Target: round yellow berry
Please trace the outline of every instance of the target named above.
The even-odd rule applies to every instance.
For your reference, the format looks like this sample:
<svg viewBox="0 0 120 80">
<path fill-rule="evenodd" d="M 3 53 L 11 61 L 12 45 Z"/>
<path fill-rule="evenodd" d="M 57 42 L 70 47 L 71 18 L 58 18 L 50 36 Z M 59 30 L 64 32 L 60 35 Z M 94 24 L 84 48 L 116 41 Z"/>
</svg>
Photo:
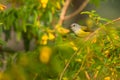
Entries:
<svg viewBox="0 0 120 80">
<path fill-rule="evenodd" d="M 40 50 L 40 53 L 39 58 L 41 62 L 47 64 L 50 60 L 51 55 L 52 51 L 50 47 L 46 46 L 44 48 L 43 46 Z"/>
</svg>

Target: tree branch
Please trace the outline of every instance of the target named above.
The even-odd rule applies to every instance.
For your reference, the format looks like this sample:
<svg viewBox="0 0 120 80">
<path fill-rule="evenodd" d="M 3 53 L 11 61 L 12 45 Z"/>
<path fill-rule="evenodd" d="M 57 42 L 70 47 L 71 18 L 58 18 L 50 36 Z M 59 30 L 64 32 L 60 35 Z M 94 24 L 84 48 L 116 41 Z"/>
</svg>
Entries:
<svg viewBox="0 0 120 80">
<path fill-rule="evenodd" d="M 87 37 L 86 36 L 85 41 L 89 40 L 92 36 L 93 36 L 100 30 L 102 29 L 100 28 L 99 28 L 96 30 Z M 116 19 L 115 19 L 110 22 L 105 23 L 104 26 L 111 24 L 115 22 L 120 21 L 120 17 Z"/>
<path fill-rule="evenodd" d="M 115 22 L 120 21 L 120 17 L 116 19 L 115 19 L 110 22 L 107 22 L 105 25 L 104 23 L 105 26 L 111 24 Z"/>
<path fill-rule="evenodd" d="M 58 24 L 62 25 L 63 21 L 64 21 L 65 15 L 67 11 L 69 5 L 72 0 L 66 0 L 66 1 L 63 7 L 60 15 L 60 20 L 59 18 Z"/>
<path fill-rule="evenodd" d="M 64 20 L 67 20 L 73 17 L 78 14 L 85 8 L 89 1 L 90 0 L 84 0 L 83 4 L 81 5 L 80 6 L 77 10 L 69 15 L 65 16 Z"/>
</svg>

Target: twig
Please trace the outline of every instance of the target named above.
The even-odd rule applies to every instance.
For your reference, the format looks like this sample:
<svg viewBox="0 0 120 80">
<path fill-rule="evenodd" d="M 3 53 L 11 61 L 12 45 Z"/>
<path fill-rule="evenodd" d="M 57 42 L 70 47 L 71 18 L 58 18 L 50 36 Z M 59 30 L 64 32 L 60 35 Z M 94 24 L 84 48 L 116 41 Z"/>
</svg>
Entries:
<svg viewBox="0 0 120 80">
<path fill-rule="evenodd" d="M 2 68 L 0 68 L 0 71 L 3 72 L 6 70 L 7 64 L 7 58 L 5 53 L 3 56 L 3 59 L 1 59 L 2 64 L 3 64 Z"/>
<path fill-rule="evenodd" d="M 70 58 L 62 72 L 61 72 L 59 80 L 62 80 L 62 78 L 65 72 L 69 65 L 71 61 L 74 57 L 80 50 L 80 47 Z"/>
<path fill-rule="evenodd" d="M 72 80 L 76 80 L 77 77 L 81 70 L 83 65 L 84 65 L 84 61 L 83 61 L 79 69 L 75 75 L 74 76 Z"/>
<path fill-rule="evenodd" d="M 120 21 L 120 17 L 116 19 L 115 19 L 110 22 L 107 22 L 105 25 L 104 23 L 105 26 L 113 23 L 117 21 Z"/>
<path fill-rule="evenodd" d="M 5 5 L 1 4 L 0 3 L 1 11 L 3 8 L 3 10 L 7 8 Z"/>
<path fill-rule="evenodd" d="M 87 41 L 97 33 L 101 28 L 99 28 L 93 32 L 88 36 L 86 37 L 84 41 Z"/>
<path fill-rule="evenodd" d="M 99 28 L 97 29 L 87 37 L 86 36 L 85 41 L 89 40 L 89 39 L 95 35 L 100 29 L 101 31 L 101 28 Z M 115 22 L 120 21 L 120 17 L 116 19 L 115 19 L 110 22 L 105 23 L 104 26 L 111 24 Z"/>
<path fill-rule="evenodd" d="M 81 6 L 80 4 L 80 7 L 74 12 L 69 15 L 65 16 L 64 20 L 67 20 L 73 17 L 78 14 L 85 8 L 89 1 L 90 0 L 85 0 Z"/>
<path fill-rule="evenodd" d="M 37 80 L 36 79 L 38 75 L 38 73 L 36 73 L 33 79 L 33 80 Z"/>
<path fill-rule="evenodd" d="M 66 1 L 63 7 L 60 15 L 60 20 L 59 18 L 58 24 L 62 25 L 63 21 L 64 21 L 65 15 L 69 5 L 72 0 L 66 0 Z"/>
<path fill-rule="evenodd" d="M 87 71 L 85 71 L 86 78 L 89 80 L 91 79 Z"/>
<path fill-rule="evenodd" d="M 89 1 L 90 0 L 85 0 L 81 6 L 80 4 L 80 7 L 74 12 L 73 13 L 66 16 L 65 15 L 67 11 L 69 5 L 72 0 L 66 0 L 66 1 L 61 12 L 59 22 L 58 20 L 58 24 L 62 25 L 62 24 L 64 20 L 67 20 L 73 17 L 78 14 L 85 8 Z"/>
<path fill-rule="evenodd" d="M 98 75 L 99 71 L 96 71 L 95 75 L 94 75 L 93 79 L 96 79 Z"/>
<path fill-rule="evenodd" d="M 72 80 L 76 80 L 76 79 L 80 72 L 85 62 L 85 60 L 88 55 L 85 55 L 82 62 L 80 67 L 74 76 Z"/>
</svg>

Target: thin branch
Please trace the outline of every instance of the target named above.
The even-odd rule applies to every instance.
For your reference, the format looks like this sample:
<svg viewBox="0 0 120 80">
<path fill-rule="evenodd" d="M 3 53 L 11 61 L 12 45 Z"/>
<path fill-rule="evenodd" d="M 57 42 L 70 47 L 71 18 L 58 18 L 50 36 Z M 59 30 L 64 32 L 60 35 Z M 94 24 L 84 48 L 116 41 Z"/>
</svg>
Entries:
<svg viewBox="0 0 120 80">
<path fill-rule="evenodd" d="M 101 30 L 101 28 L 99 28 L 97 29 L 87 37 L 86 36 L 85 41 L 89 40 L 90 38 L 94 36 L 97 32 Z M 110 22 L 105 23 L 104 26 L 111 24 L 115 22 L 120 21 L 120 17 L 116 19 L 115 19 Z"/>
<path fill-rule="evenodd" d="M 75 74 L 72 80 L 76 80 L 76 79 L 82 68 L 84 64 L 85 60 L 84 60 L 81 65 L 79 69 Z"/>
<path fill-rule="evenodd" d="M 74 12 L 69 15 L 65 16 L 64 20 L 67 20 L 73 17 L 78 14 L 85 8 L 89 1 L 90 0 L 85 0 L 81 6 L 80 4 L 80 7 Z"/>
<path fill-rule="evenodd" d="M 88 55 L 89 54 L 85 55 L 82 62 L 80 67 L 76 73 L 75 74 L 72 80 L 76 80 L 77 77 L 82 69 L 83 65 L 84 65 L 86 58 Z"/>
<path fill-rule="evenodd" d="M 84 71 L 87 79 L 90 80 L 91 79 L 87 71 Z"/>
<path fill-rule="evenodd" d="M 0 3 L 1 10 L 3 10 L 7 8 L 5 5 L 1 4 Z"/>
<path fill-rule="evenodd" d="M 37 76 L 38 78 L 38 74 L 37 72 L 33 78 L 33 80 L 36 80 Z"/>
<path fill-rule="evenodd" d="M 59 80 L 62 80 L 62 78 L 65 72 L 69 65 L 71 61 L 74 57 L 80 50 L 80 47 L 70 58 L 62 72 L 61 72 Z"/>
<path fill-rule="evenodd" d="M 95 71 L 97 72 L 95 73 L 93 79 L 96 79 L 98 75 L 99 71 Z"/>
<path fill-rule="evenodd" d="M 63 7 L 60 15 L 60 20 L 59 18 L 58 24 L 62 25 L 63 21 L 64 21 L 65 15 L 67 11 L 69 5 L 72 0 L 66 0 L 66 1 Z"/>
<path fill-rule="evenodd" d="M 116 19 L 115 19 L 110 22 L 107 22 L 105 25 L 104 23 L 105 26 L 111 24 L 115 22 L 120 21 L 120 17 Z"/>
<path fill-rule="evenodd" d="M 3 65 L 2 64 L 2 68 L 0 68 L 0 71 L 3 72 L 6 70 L 7 64 L 7 57 L 5 53 L 3 56 L 3 59 L 0 59 Z"/>
<path fill-rule="evenodd" d="M 97 33 L 101 28 L 99 28 L 93 32 L 88 36 L 86 37 L 84 41 L 87 41 Z"/>
<path fill-rule="evenodd" d="M 70 3 L 72 0 L 66 0 L 66 1 L 63 7 L 60 15 L 60 20 L 59 18 L 58 24 L 62 25 L 63 21 L 66 20 L 67 20 L 73 17 L 78 14 L 85 8 L 89 1 L 90 0 L 85 0 L 81 6 L 80 4 L 80 6 L 76 11 L 71 14 L 67 16 L 65 16 Z"/>
</svg>

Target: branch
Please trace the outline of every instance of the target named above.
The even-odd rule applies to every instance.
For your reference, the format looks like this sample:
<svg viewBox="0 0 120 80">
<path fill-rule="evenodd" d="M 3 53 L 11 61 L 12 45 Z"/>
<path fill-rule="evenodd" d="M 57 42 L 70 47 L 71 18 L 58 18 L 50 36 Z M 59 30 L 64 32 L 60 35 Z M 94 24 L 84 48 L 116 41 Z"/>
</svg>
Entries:
<svg viewBox="0 0 120 80">
<path fill-rule="evenodd" d="M 65 15 L 69 5 L 72 0 L 66 0 L 66 1 L 63 7 L 60 15 L 60 20 L 59 18 L 58 24 L 62 25 L 63 21 L 64 21 Z"/>
<path fill-rule="evenodd" d="M 85 77 L 86 75 L 87 80 L 90 80 L 91 79 L 87 71 L 83 71 L 85 72 Z"/>
<path fill-rule="evenodd" d="M 62 80 L 62 78 L 65 72 L 69 65 L 71 61 L 78 52 L 80 52 L 80 47 L 70 58 L 62 72 L 61 72 L 59 80 Z"/>
<path fill-rule="evenodd" d="M 86 36 L 85 41 L 89 40 L 92 36 L 93 36 L 100 30 L 102 29 L 100 28 L 97 29 L 87 37 Z M 116 19 L 115 19 L 110 22 L 105 23 L 104 26 L 111 24 L 115 22 L 120 21 L 120 17 Z"/>
<path fill-rule="evenodd" d="M 85 41 L 87 41 L 97 33 L 101 28 L 99 28 L 93 32 L 87 37 L 86 36 Z"/>
<path fill-rule="evenodd" d="M 81 6 L 80 4 L 80 6 L 76 11 L 69 15 L 65 16 L 64 20 L 67 20 L 73 17 L 78 14 L 85 8 L 89 1 L 90 0 L 85 0 Z"/>
<path fill-rule="evenodd" d="M 0 59 L 2 63 L 2 67 L 0 68 L 0 72 L 4 72 L 6 70 L 7 64 L 7 57 L 5 53 L 3 56 L 3 59 Z"/>
<path fill-rule="evenodd" d="M 76 80 L 76 79 L 83 67 L 85 63 L 86 57 L 90 55 L 88 54 L 86 54 L 83 58 L 83 60 L 80 67 L 73 77 L 73 79 L 71 80 Z M 87 49 L 90 49 L 88 47 L 87 47 Z M 88 78 L 88 74 L 86 77 Z M 86 50 L 88 51 L 90 50 L 88 50 Z M 86 52 L 88 53 L 90 52 Z M 86 74 L 85 73 L 85 75 L 86 75 Z M 89 76 L 89 78 L 90 78 L 90 77 Z"/>
<path fill-rule="evenodd" d="M 0 5 L 0 10 L 3 10 L 7 8 L 5 5 L 1 4 Z"/>
<path fill-rule="evenodd" d="M 110 22 L 107 22 L 105 25 L 104 23 L 105 26 L 111 24 L 115 22 L 120 21 L 120 17 L 116 19 L 115 19 Z"/>
<path fill-rule="evenodd" d="M 73 17 L 78 14 L 85 8 L 89 1 L 90 0 L 85 0 L 81 6 L 74 12 L 71 14 L 67 16 L 65 16 L 66 13 L 69 5 L 72 0 L 66 0 L 66 1 L 63 7 L 61 12 L 59 21 L 58 22 L 59 25 L 62 25 L 63 21 L 66 20 L 67 20 Z"/>
</svg>

